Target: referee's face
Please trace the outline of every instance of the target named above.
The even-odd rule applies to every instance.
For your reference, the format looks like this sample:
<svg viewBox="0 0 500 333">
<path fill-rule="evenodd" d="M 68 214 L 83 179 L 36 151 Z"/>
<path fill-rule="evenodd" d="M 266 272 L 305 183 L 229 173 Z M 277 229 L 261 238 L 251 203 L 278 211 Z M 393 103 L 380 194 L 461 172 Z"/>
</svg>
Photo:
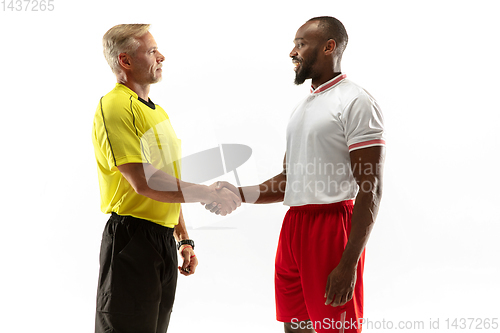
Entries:
<svg viewBox="0 0 500 333">
<path fill-rule="evenodd" d="M 132 61 L 133 67 L 134 79 L 140 84 L 151 84 L 159 82 L 162 77 L 162 62 L 166 59 L 159 51 L 156 43 L 152 35 L 148 32 L 138 40 L 140 44 Z"/>
</svg>

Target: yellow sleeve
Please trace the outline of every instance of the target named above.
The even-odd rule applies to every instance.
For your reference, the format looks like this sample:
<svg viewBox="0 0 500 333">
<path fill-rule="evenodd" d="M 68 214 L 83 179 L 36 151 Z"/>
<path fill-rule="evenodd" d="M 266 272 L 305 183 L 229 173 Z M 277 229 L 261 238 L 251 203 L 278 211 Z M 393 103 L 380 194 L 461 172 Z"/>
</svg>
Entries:
<svg viewBox="0 0 500 333">
<path fill-rule="evenodd" d="M 116 98 L 106 99 L 104 96 L 99 103 L 94 122 L 94 125 L 96 129 L 95 138 L 100 150 L 107 161 L 110 170 L 114 169 L 118 166 L 128 163 L 143 163 L 148 161 L 142 150 L 140 136 L 137 122 L 141 120 L 134 114 L 131 101 L 124 98 Z"/>
</svg>

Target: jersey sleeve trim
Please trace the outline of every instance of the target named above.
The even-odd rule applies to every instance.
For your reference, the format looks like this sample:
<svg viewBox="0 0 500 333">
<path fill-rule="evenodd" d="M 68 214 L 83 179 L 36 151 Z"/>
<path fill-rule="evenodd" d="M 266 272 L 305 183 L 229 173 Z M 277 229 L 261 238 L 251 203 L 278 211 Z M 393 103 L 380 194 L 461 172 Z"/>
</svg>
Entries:
<svg viewBox="0 0 500 333">
<path fill-rule="evenodd" d="M 351 152 L 351 151 L 363 148 L 375 146 L 385 146 L 386 144 L 385 140 L 381 139 L 377 139 L 375 140 L 371 140 L 358 143 L 350 145 L 349 148 L 349 152 Z"/>
</svg>

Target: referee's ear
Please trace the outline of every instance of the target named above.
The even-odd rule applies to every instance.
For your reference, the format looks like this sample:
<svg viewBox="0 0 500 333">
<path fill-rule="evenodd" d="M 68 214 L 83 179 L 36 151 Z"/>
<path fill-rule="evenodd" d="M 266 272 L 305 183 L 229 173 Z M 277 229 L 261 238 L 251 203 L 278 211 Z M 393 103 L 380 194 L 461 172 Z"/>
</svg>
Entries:
<svg viewBox="0 0 500 333">
<path fill-rule="evenodd" d="M 131 61 L 130 63 L 131 57 L 126 53 L 121 53 L 118 55 L 118 59 L 119 65 L 123 68 L 121 69 L 125 69 L 129 70 L 131 67 Z"/>
</svg>

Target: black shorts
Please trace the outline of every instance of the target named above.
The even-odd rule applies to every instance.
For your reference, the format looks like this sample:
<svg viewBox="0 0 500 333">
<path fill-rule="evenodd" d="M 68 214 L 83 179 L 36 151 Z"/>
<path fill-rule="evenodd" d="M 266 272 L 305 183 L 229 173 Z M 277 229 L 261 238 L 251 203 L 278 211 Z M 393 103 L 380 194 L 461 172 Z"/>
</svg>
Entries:
<svg viewBox="0 0 500 333">
<path fill-rule="evenodd" d="M 177 257 L 176 244 L 173 234 L 173 228 L 164 227 L 149 221 L 127 216 L 120 216 L 113 213 L 107 223 L 103 232 L 100 255 L 100 268 L 98 284 L 95 333 L 163 333 L 167 330 L 174 301 L 177 279 Z"/>
</svg>

